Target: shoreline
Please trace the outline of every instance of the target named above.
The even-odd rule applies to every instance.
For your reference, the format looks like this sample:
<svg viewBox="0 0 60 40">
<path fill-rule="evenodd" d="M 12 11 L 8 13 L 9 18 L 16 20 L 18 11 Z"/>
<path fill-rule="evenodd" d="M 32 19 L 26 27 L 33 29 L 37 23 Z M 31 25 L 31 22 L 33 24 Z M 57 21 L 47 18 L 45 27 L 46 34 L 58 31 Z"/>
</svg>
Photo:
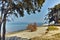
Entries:
<svg viewBox="0 0 60 40">
<path fill-rule="evenodd" d="M 27 29 L 23 29 L 25 30 L 20 30 L 12 32 L 8 32 L 5 34 L 12 34 L 22 32 Z"/>
<path fill-rule="evenodd" d="M 45 37 L 49 38 L 49 36 L 59 33 L 60 33 L 60 29 L 60 27 L 58 26 L 57 26 L 59 29 L 59 30 L 56 30 L 50 31 L 46 34 L 45 35 L 46 29 L 49 27 L 45 26 L 47 27 L 41 26 L 39 27 L 37 27 L 37 31 L 33 32 L 29 32 L 26 30 L 15 32 L 7 34 L 6 33 L 6 37 L 15 37 L 13 36 L 24 38 L 30 39 L 36 37 L 41 37 L 45 38 Z M 51 37 L 50 36 L 50 38 L 51 38 Z"/>
<path fill-rule="evenodd" d="M 22 30 L 21 30 L 10 32 L 5 33 L 7 34 L 12 34 L 22 32 L 28 30 L 26 29 Z M 41 26 L 37 26 L 40 27 L 48 27 L 43 25 Z"/>
<path fill-rule="evenodd" d="M 48 28 L 46 27 L 37 27 L 37 30 L 33 32 L 28 32 L 28 30 L 21 31 L 17 32 L 13 32 L 13 33 L 6 34 L 6 37 L 10 37 L 15 36 L 24 38 L 28 38 L 28 39 L 32 38 L 36 36 L 41 36 L 43 32 L 44 33 L 46 32 L 44 31 Z M 44 30 L 44 28 L 45 28 L 45 29 Z M 35 34 L 35 35 L 34 36 L 34 34 Z"/>
</svg>

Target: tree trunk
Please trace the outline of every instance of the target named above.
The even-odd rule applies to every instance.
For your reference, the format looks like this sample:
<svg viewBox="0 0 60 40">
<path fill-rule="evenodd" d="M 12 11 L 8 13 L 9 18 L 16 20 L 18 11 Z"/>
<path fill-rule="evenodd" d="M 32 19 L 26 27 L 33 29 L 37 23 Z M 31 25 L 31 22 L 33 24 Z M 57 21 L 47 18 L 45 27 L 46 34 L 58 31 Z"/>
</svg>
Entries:
<svg viewBox="0 0 60 40">
<path fill-rule="evenodd" d="M 6 17 L 7 13 L 6 15 L 7 12 L 3 12 L 7 10 L 4 10 L 4 5 L 5 5 L 3 0 L 2 1 L 2 11 L 1 18 L 3 14 L 4 14 L 2 22 L 4 23 L 2 23 L 3 25 L 3 30 L 2 37 L 3 39 L 1 40 L 5 40 L 5 35 L 6 29 L 5 31 L 6 21 Z"/>
<path fill-rule="evenodd" d="M 1 22 L 0 24 L 0 40 L 1 40 Z"/>
<path fill-rule="evenodd" d="M 3 25 L 3 40 L 5 40 L 5 35 L 6 31 L 5 28 L 6 22 L 4 22 Z"/>
<path fill-rule="evenodd" d="M 3 36 L 2 34 L 3 40 L 5 40 L 5 35 L 6 31 L 5 26 L 6 28 L 6 15 L 4 15 L 3 20 L 4 21 L 3 24 Z"/>
</svg>

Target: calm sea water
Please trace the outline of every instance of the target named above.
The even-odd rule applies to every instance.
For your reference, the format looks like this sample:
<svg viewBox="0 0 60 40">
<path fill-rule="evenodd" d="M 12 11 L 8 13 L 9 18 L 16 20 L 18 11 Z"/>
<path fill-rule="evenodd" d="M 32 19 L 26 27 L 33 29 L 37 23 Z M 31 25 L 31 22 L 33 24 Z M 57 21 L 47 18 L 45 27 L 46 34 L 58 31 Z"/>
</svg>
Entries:
<svg viewBox="0 0 60 40">
<path fill-rule="evenodd" d="M 22 30 L 26 29 L 27 25 L 31 23 L 7 23 L 6 28 L 6 32 L 12 32 Z M 40 26 L 44 23 L 37 23 L 38 26 Z"/>
</svg>

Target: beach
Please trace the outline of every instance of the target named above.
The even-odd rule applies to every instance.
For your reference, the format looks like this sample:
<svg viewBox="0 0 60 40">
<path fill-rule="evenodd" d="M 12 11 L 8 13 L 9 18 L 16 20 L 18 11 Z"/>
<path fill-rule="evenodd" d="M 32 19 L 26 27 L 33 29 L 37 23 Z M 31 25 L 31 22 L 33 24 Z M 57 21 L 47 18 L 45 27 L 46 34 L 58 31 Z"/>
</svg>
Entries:
<svg viewBox="0 0 60 40">
<path fill-rule="evenodd" d="M 46 38 L 53 38 L 50 36 L 58 33 L 60 33 L 60 28 L 58 25 L 57 28 L 59 28 L 59 30 L 56 30 L 50 31 L 46 34 L 45 35 L 46 29 L 49 27 L 37 27 L 37 30 L 33 32 L 30 32 L 27 30 L 22 31 L 14 33 L 8 34 L 10 33 L 6 34 L 6 37 L 17 37 L 29 39 L 36 37 L 40 37 L 44 38 L 48 37 Z"/>
</svg>

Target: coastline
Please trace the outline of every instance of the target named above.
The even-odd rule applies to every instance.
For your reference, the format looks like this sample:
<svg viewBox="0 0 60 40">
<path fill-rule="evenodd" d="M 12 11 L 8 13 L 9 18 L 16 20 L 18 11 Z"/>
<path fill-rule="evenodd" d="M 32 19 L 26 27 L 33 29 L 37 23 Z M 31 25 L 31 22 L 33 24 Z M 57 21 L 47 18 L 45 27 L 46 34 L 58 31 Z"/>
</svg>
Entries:
<svg viewBox="0 0 60 40">
<path fill-rule="evenodd" d="M 45 26 L 47 27 L 41 26 L 39 27 L 37 27 L 37 31 L 33 32 L 28 32 L 28 30 L 26 30 L 15 32 L 7 34 L 6 33 L 6 37 L 15 37 L 13 36 L 24 38 L 30 39 L 33 38 L 38 37 L 47 38 L 45 37 L 50 38 L 52 37 L 50 36 L 58 33 L 60 33 L 60 27 L 57 26 L 55 26 L 59 28 L 59 30 L 49 31 L 45 36 L 46 29 L 49 27 Z"/>
<path fill-rule="evenodd" d="M 12 34 L 13 34 L 25 31 L 26 29 L 22 30 L 20 30 L 12 32 L 8 32 L 6 33 L 7 35 Z"/>
<path fill-rule="evenodd" d="M 5 34 L 9 34 L 7 35 L 12 34 L 13 34 L 25 31 L 27 31 L 27 29 L 23 29 L 25 30 L 20 30 L 12 32 L 8 32 Z M 40 27 L 38 28 L 43 27 L 47 27 L 47 25 L 44 25 L 40 26 L 37 27 L 37 28 Z"/>
</svg>

